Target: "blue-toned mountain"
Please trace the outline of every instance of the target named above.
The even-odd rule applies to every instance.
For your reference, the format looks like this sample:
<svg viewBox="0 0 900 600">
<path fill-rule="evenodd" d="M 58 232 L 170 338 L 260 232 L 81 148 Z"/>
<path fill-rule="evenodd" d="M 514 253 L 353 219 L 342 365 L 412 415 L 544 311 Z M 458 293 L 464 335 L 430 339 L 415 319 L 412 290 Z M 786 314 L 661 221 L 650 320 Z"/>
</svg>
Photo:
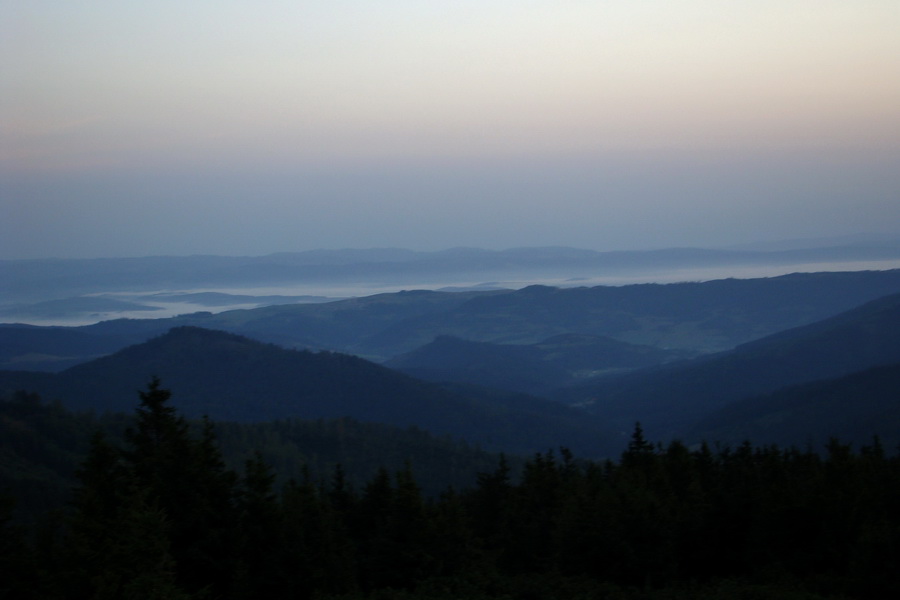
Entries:
<svg viewBox="0 0 900 600">
<path fill-rule="evenodd" d="M 546 393 L 553 389 L 614 372 L 625 371 L 662 363 L 684 357 L 684 353 L 647 346 L 630 344 L 602 336 L 572 334 L 558 335 L 536 344 L 497 344 L 464 340 L 450 336 L 440 336 L 431 343 L 386 362 L 385 365 L 421 379 L 432 381 L 466 383 L 537 394 Z"/>
<path fill-rule="evenodd" d="M 832 437 L 853 445 L 857 448 L 871 444 L 877 436 L 886 452 L 894 452 L 900 445 L 900 362 L 873 368 L 839 377 L 786 387 L 770 393 L 737 401 L 701 420 L 686 436 L 690 440 L 706 439 L 735 445 L 751 439 L 754 444 L 772 444 L 804 447 L 807 443 L 818 449 Z"/>
<path fill-rule="evenodd" d="M 556 397 L 564 402 L 580 405 L 622 427 L 640 420 L 653 437 L 683 436 L 702 418 L 744 398 L 771 393 L 788 386 L 838 377 L 877 366 L 900 362 L 900 294 L 894 294 L 865 304 L 857 308 L 809 325 L 792 329 L 740 346 L 730 351 L 605 379 L 586 386 L 561 391 Z"/>
<path fill-rule="evenodd" d="M 118 348 L 145 341 L 178 326 L 188 325 L 228 331 L 286 347 L 338 351 L 382 362 L 422 347 L 442 335 L 495 344 L 537 344 L 559 335 L 602 336 L 629 343 L 699 353 L 720 351 L 794 327 L 809 324 L 886 295 L 900 292 L 900 270 L 832 273 L 810 273 L 758 279 L 729 279 L 690 283 L 562 288 L 534 285 L 523 289 L 455 292 L 415 291 L 382 294 L 329 302 L 271 306 L 218 313 L 200 312 L 167 319 L 119 319 L 71 329 L 111 340 L 109 345 Z M 0 362 L 1 367 L 53 370 L 79 359 L 83 361 L 97 355 L 92 346 L 79 351 L 29 327 L 7 325 L 0 328 Z"/>
<path fill-rule="evenodd" d="M 345 417 L 403 427 L 415 427 L 460 438 L 488 449 L 527 454 L 565 445 L 585 456 L 605 456 L 611 439 L 601 420 L 551 401 L 523 396 L 452 392 L 354 356 L 336 353 L 290 350 L 229 333 L 193 327 L 180 327 L 154 339 L 57 373 L 0 372 L 0 390 L 24 390 L 38 392 L 44 399 L 57 399 L 70 409 L 127 412 L 133 410 L 137 391 L 153 376 L 160 377 L 173 394 L 178 409 L 191 418 L 206 415 L 217 421 L 267 421 L 284 418 L 325 419 Z"/>
</svg>

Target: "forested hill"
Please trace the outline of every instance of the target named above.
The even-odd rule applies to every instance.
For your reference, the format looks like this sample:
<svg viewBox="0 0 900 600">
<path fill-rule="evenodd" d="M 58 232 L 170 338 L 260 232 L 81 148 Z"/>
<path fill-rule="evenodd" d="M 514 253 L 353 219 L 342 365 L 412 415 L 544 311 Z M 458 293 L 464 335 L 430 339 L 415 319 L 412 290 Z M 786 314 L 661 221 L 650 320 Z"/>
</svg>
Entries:
<svg viewBox="0 0 900 600">
<path fill-rule="evenodd" d="M 625 342 L 701 352 L 719 351 L 793 327 L 818 321 L 888 294 L 900 293 L 900 270 L 876 272 L 811 273 L 759 279 L 730 279 L 690 283 L 562 288 L 531 286 L 514 292 L 481 294 L 444 311 L 427 312 L 384 327 L 380 333 L 362 338 L 358 343 L 359 351 L 382 356 L 394 356 L 430 342 L 438 335 L 444 334 L 470 340 L 497 343 L 539 343 L 553 336 L 567 333 L 606 336 Z M 279 307 L 285 315 L 295 307 Z M 316 305 L 315 310 L 327 310 L 327 305 Z"/>
<path fill-rule="evenodd" d="M 561 288 L 534 286 L 515 291 L 449 292 L 409 291 L 314 304 L 295 304 L 218 313 L 198 313 L 167 319 L 138 319 L 109 321 L 74 329 L 86 334 L 84 351 L 72 346 L 73 338 L 58 341 L 38 328 L 6 326 L 0 327 L 0 362 L 4 367 L 53 370 L 95 357 L 99 348 L 119 348 L 144 341 L 177 326 L 188 325 L 228 331 L 287 347 L 331 350 L 359 355 L 380 362 L 431 343 L 440 334 L 479 342 L 533 344 L 564 334 L 605 336 L 626 342 L 699 353 L 724 350 L 786 329 L 815 322 L 888 294 L 900 293 L 900 270 L 886 271 L 796 274 L 762 279 L 732 279 L 693 283 Z"/>
<path fill-rule="evenodd" d="M 643 345 L 630 344 L 602 336 L 571 334 L 561 334 L 535 344 L 498 344 L 465 340 L 449 336 L 441 336 L 425 346 L 387 361 L 385 365 L 418 378 L 432 381 L 465 383 L 538 394 L 588 378 L 614 372 L 649 366 L 685 357 L 685 353 Z"/>
<path fill-rule="evenodd" d="M 436 436 L 417 428 L 400 428 L 343 418 L 330 420 L 285 419 L 272 422 L 252 423 L 214 422 L 214 434 L 227 466 L 240 470 L 246 461 L 260 455 L 271 467 L 278 488 L 291 480 L 328 481 L 339 470 L 348 485 L 359 489 L 383 467 L 393 472 L 410 467 L 426 496 L 436 497 L 450 486 L 459 489 L 474 486 L 477 472 L 494 469 L 498 456 L 464 443 Z M 20 392 L 0 397 L 0 494 L 9 493 L 17 500 L 12 515 L 18 522 L 35 521 L 45 512 L 60 510 L 71 503 L 77 469 L 89 452 L 91 437 L 99 431 L 111 445 L 122 446 L 124 431 L 134 426 L 133 409 L 139 405 L 139 395 L 134 392 L 129 412 L 118 413 L 72 412 L 57 403 L 44 402 L 37 395 Z M 201 421 L 192 421 L 191 430 L 199 435 L 203 427 Z M 521 461 L 510 454 L 510 463 L 517 466 Z"/>
<path fill-rule="evenodd" d="M 724 598 L 780 600 L 879 600 L 900 595 L 896 566 L 900 560 L 900 459 L 875 443 L 857 450 L 833 440 L 822 455 L 806 450 L 746 444 L 734 448 L 688 447 L 681 443 L 653 444 L 637 426 L 619 460 L 584 461 L 566 450 L 538 453 L 514 471 L 500 458 L 494 468 L 477 472 L 473 486 L 425 498 L 411 467 L 378 470 L 363 486 L 350 486 L 339 468 L 329 480 L 298 479 L 278 486 L 271 466 L 257 454 L 236 471 L 225 464 L 211 425 L 195 432 L 170 403 L 170 393 L 154 381 L 140 396 L 140 405 L 120 441 L 93 435 L 69 504 L 27 530 L 9 520 L 11 497 L 0 490 L 0 597 L 26 600 L 104 598 L 171 600 L 231 599 L 415 600 L 496 599 L 720 600 Z"/>
<path fill-rule="evenodd" d="M 57 399 L 72 409 L 127 411 L 133 406 L 135 390 L 152 376 L 159 376 L 174 393 L 179 410 L 194 418 L 205 414 L 216 420 L 259 421 L 286 418 L 318 419 L 346 417 L 404 427 L 416 426 L 435 433 L 452 435 L 494 450 L 529 453 L 566 445 L 587 456 L 602 456 L 617 445 L 601 420 L 551 401 L 508 394 L 499 396 L 479 394 L 474 389 L 463 396 L 353 356 L 335 353 L 289 350 L 229 333 L 183 326 L 151 340 L 58 373 L 0 372 L 0 389 L 36 391 L 47 400 Z"/>
<path fill-rule="evenodd" d="M 691 440 L 717 440 L 734 443 L 749 439 L 758 444 L 776 444 L 781 446 L 811 444 L 815 448 L 820 448 L 831 437 L 858 445 L 871 444 L 877 436 L 886 449 L 900 448 L 900 362 L 864 370 L 840 377 L 826 379 L 779 389 L 770 393 L 734 402 L 702 419 L 685 437 Z"/>
<path fill-rule="evenodd" d="M 882 298 L 823 321 L 790 330 L 741 346 L 729 352 L 598 381 L 587 386 L 562 391 L 555 397 L 569 403 L 587 405 L 592 412 L 622 425 L 639 420 L 651 431 L 664 438 L 683 434 L 701 418 L 737 400 L 772 392 L 786 386 L 844 375 L 876 366 L 900 362 L 900 293 Z"/>
<path fill-rule="evenodd" d="M 703 352 L 721 350 L 795 326 L 811 323 L 891 293 L 900 293 L 900 270 L 879 272 L 797 274 L 766 279 L 730 279 L 696 283 L 627 285 L 622 287 L 560 288 L 533 286 L 516 291 L 473 294 L 467 301 L 405 315 L 391 305 L 402 298 L 381 297 L 378 301 L 351 305 L 340 302 L 313 305 L 273 307 L 270 315 L 278 315 L 279 335 L 287 335 L 293 330 L 292 319 L 301 315 L 316 325 L 305 322 L 298 332 L 328 334 L 329 324 L 350 319 L 361 324 L 378 323 L 378 328 L 365 327 L 346 350 L 363 355 L 391 357 L 431 342 L 437 335 L 450 335 L 467 340 L 500 343 L 538 343 L 556 335 L 571 333 L 604 336 L 628 342 Z M 252 336 L 253 321 L 243 321 L 244 333 Z M 390 307 L 399 319 L 385 319 L 383 313 Z M 406 300 L 417 300 L 412 294 Z"/>
</svg>

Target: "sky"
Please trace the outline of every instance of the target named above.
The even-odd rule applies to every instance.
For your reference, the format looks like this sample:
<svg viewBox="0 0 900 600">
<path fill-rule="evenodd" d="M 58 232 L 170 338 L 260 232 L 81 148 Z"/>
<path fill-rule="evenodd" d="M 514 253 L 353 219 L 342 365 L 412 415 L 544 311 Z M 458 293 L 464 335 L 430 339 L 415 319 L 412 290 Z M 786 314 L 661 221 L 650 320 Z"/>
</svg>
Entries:
<svg viewBox="0 0 900 600">
<path fill-rule="evenodd" d="M 895 0 L 640 0 L 620 1 L 458 0 L 207 1 L 2 0 L 0 15 L 0 259 L 206 254 L 251 255 L 322 248 L 402 247 L 423 250 L 562 245 L 601 250 L 731 245 L 758 241 L 900 231 L 900 3 Z"/>
</svg>

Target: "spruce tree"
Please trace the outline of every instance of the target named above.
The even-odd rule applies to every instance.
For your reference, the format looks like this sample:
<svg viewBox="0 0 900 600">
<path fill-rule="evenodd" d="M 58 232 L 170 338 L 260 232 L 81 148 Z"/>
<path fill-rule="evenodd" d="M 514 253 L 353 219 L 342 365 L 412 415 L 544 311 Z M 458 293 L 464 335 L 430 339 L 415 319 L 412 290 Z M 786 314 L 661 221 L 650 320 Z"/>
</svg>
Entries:
<svg viewBox="0 0 900 600">
<path fill-rule="evenodd" d="M 208 420 L 198 441 L 192 438 L 189 424 L 169 403 L 172 393 L 162 388 L 158 377 L 140 395 L 134 426 L 125 432 L 125 449 L 114 448 L 98 435 L 93 439 L 90 453 L 79 472 L 80 485 L 75 494 L 75 511 L 70 529 L 71 585 L 74 597 L 129 597 L 132 589 L 159 590 L 159 597 L 178 597 L 181 589 L 193 594 L 211 592 L 213 596 L 224 596 L 234 574 L 236 537 L 235 474 L 225 468 Z"/>
</svg>

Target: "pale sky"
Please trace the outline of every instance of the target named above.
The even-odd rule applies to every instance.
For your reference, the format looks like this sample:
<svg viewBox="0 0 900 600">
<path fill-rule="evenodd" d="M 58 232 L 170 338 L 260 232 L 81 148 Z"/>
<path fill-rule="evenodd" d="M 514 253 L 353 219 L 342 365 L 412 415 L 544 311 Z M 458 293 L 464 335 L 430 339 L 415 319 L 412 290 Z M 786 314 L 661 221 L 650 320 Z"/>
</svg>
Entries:
<svg viewBox="0 0 900 600">
<path fill-rule="evenodd" d="M 325 248 L 405 247 L 427 251 L 463 245 L 493 248 L 560 244 L 601 250 L 724 245 L 764 240 L 900 230 L 900 3 L 896 0 L 766 0 L 494 1 L 184 1 L 0 0 L 0 258 L 133 256 L 200 253 L 238 255 Z"/>
</svg>

